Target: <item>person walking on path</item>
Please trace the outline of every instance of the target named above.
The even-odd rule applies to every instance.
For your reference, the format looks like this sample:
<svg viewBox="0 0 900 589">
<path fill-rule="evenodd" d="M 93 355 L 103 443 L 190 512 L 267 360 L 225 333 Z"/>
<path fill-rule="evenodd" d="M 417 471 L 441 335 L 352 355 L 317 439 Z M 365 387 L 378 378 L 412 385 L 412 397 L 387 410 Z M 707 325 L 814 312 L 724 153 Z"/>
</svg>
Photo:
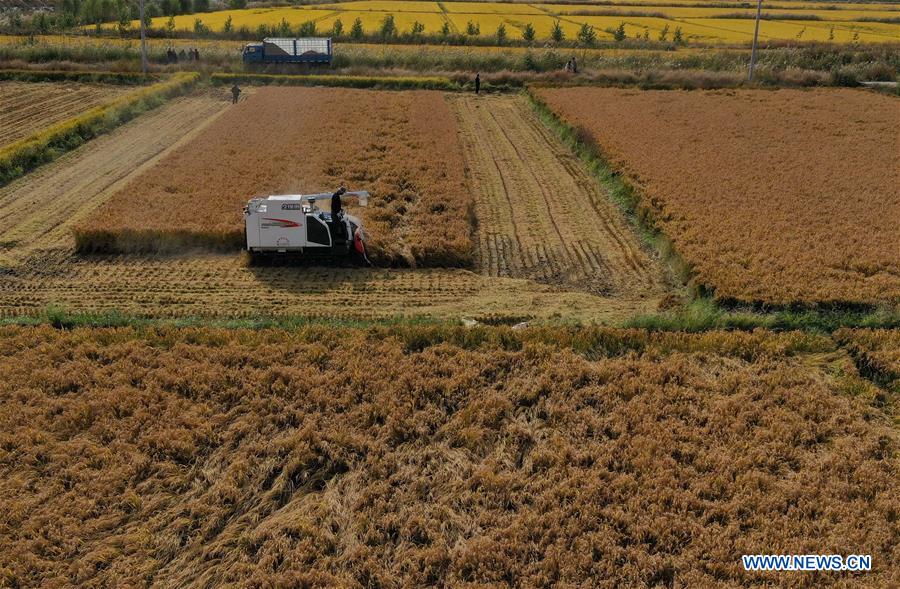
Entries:
<svg viewBox="0 0 900 589">
<path fill-rule="evenodd" d="M 480 92 L 480 73 L 476 73 L 475 82 L 475 92 L 477 96 Z"/>
<path fill-rule="evenodd" d="M 231 91 L 233 98 L 233 104 L 237 104 L 239 99 L 239 96 L 241 92 L 241 90 L 238 86 L 236 82 L 232 87 Z"/>
</svg>

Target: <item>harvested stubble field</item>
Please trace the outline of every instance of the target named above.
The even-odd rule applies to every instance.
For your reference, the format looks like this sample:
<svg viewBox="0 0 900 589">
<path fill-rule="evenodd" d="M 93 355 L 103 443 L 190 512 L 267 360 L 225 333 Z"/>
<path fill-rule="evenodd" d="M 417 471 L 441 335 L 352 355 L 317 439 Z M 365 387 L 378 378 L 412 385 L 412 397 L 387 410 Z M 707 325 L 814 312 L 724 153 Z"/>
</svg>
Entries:
<svg viewBox="0 0 900 589">
<path fill-rule="evenodd" d="M 317 327 L 291 332 L 163 328 L 75 330 L 0 327 L 0 583 L 12 586 L 381 586 L 771 586 L 772 575 L 742 572 L 741 553 L 868 553 L 875 569 L 866 575 L 805 573 L 790 580 L 794 587 L 889 586 L 898 581 L 898 433 L 884 412 L 868 403 L 870 384 L 851 373 L 836 377 L 810 367 L 803 357 L 833 350 L 831 339 L 795 333 L 652 334 L 641 331 L 406 328 L 336 331 Z"/>
<path fill-rule="evenodd" d="M 713 290 L 718 300 L 778 304 L 900 302 L 900 249 L 897 244 L 900 215 L 900 136 L 897 132 L 898 106 L 896 98 L 859 90 L 642 91 L 592 88 L 538 89 L 535 94 L 570 124 L 592 138 L 613 167 L 623 170 L 642 196 L 642 204 L 695 272 L 697 282 Z"/>
<path fill-rule="evenodd" d="M 133 87 L 122 85 L 109 85 L 72 82 L 30 82 L 0 81 L 0 148 L 36 133 L 53 124 L 72 118 L 97 106 L 104 104 L 121 95 L 133 91 Z"/>
<path fill-rule="evenodd" d="M 24 262 L 37 251 L 55 248 L 72 248 L 71 233 L 73 225 L 88 216 L 112 196 L 125 180 L 137 172 L 154 164 L 160 154 L 187 139 L 222 112 L 227 103 L 224 93 L 205 91 L 172 100 L 167 104 L 71 152 L 0 189 L 0 267 L 12 267 Z M 39 265 L 46 270 L 53 267 L 54 255 L 36 254 Z"/>
<path fill-rule="evenodd" d="M 340 89 L 264 87 L 223 115 L 201 134 L 122 188 L 99 213 L 75 229 L 79 251 L 168 252 L 194 247 L 237 250 L 243 237 L 242 207 L 251 196 L 328 191 L 345 181 L 350 188 L 372 192 L 369 208 L 359 210 L 370 236 L 370 258 L 384 265 L 466 266 L 472 263 L 471 216 L 472 200 L 464 186 L 464 171 L 454 117 L 442 93 L 424 91 L 384 92 Z"/>
<path fill-rule="evenodd" d="M 487 275 L 525 278 L 551 284 L 576 285 L 590 292 L 625 297 L 661 297 L 664 291 L 663 273 L 655 258 L 642 248 L 637 237 L 613 202 L 577 159 L 534 114 L 524 97 L 495 96 L 491 97 L 460 97 L 455 100 L 471 192 L 475 199 L 478 255 L 482 272 Z"/>
<path fill-rule="evenodd" d="M 0 189 L 0 316 L 39 314 L 50 305 L 76 312 L 105 313 L 116 311 L 143 317 L 250 318 L 260 316 L 317 316 L 350 319 L 386 319 L 398 316 L 440 318 L 534 318 L 542 321 L 563 318 L 585 322 L 621 322 L 631 316 L 655 312 L 660 294 L 632 291 L 600 296 L 576 285 L 540 283 L 461 270 L 425 269 L 343 269 L 284 267 L 247 267 L 235 253 L 217 254 L 76 256 L 71 228 L 89 217 L 123 187 L 186 144 L 230 108 L 226 88 L 180 97 L 100 138 L 94 140 Z"/>
<path fill-rule="evenodd" d="M 567 289 L 520 279 L 485 276 L 463 269 L 392 269 L 273 267 L 248 267 L 235 255 L 221 254 L 154 257 L 143 255 L 89 257 L 73 255 L 68 247 L 33 251 L 22 263 L 5 271 L 0 268 L 0 316 L 38 315 L 51 306 L 74 312 L 99 313 L 119 312 L 142 317 L 172 319 L 187 317 L 210 319 L 248 319 L 272 317 L 314 317 L 347 320 L 376 320 L 410 318 L 496 320 L 514 318 L 534 319 L 543 322 L 564 319 L 586 323 L 620 323 L 636 315 L 656 312 L 659 299 L 652 297 L 599 296 L 576 289 Z"/>
</svg>

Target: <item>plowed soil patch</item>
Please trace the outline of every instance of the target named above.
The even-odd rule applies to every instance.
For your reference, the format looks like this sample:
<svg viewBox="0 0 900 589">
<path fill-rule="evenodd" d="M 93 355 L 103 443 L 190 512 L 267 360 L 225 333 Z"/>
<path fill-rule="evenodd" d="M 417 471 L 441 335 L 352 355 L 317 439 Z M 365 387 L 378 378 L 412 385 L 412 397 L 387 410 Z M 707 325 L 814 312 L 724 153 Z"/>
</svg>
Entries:
<svg viewBox="0 0 900 589">
<path fill-rule="evenodd" d="M 800 303 L 876 303 L 900 300 L 900 251 L 897 228 L 900 224 L 900 115 L 896 98 L 860 90 L 641 91 L 593 88 L 541 89 L 536 93 L 572 125 L 584 127 L 594 137 L 604 154 L 638 186 L 664 232 L 673 240 L 677 250 L 693 267 L 699 282 L 713 289 L 719 299 L 779 304 Z"/>
</svg>

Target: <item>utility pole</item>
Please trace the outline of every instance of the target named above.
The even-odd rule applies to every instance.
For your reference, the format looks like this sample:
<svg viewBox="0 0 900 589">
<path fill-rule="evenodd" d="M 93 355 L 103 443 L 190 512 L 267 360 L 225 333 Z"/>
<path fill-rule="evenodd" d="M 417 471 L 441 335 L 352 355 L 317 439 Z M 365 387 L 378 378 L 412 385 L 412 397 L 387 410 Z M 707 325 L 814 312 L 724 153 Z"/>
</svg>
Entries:
<svg viewBox="0 0 900 589">
<path fill-rule="evenodd" d="M 139 6 L 140 30 L 141 47 L 142 69 L 144 75 L 146 75 L 148 71 L 148 63 L 146 45 L 145 20 L 145 15 L 144 0 L 140 0 Z"/>
<path fill-rule="evenodd" d="M 758 39 L 759 28 L 761 16 L 761 10 L 762 0 L 757 0 L 757 9 L 754 34 L 752 46 L 748 80 L 752 82 L 756 58 Z"/>
</svg>

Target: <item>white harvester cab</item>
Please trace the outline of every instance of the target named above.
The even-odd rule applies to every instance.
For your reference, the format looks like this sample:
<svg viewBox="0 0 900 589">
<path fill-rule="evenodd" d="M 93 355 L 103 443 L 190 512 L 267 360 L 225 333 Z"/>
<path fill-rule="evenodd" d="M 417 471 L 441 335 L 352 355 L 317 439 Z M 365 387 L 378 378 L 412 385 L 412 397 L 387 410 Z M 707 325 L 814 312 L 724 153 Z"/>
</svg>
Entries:
<svg viewBox="0 0 900 589">
<path fill-rule="evenodd" d="M 365 234 L 360 219 L 343 211 L 337 219 L 332 219 L 331 213 L 320 209 L 316 204 L 320 201 L 331 201 L 332 192 L 306 195 L 277 195 L 251 199 L 244 209 L 245 227 L 245 248 L 253 255 L 268 255 L 291 254 L 301 257 L 321 257 L 336 258 L 357 256 L 365 260 Z M 342 193 L 342 199 L 356 198 L 360 206 L 367 206 L 369 193 L 364 191 Z"/>
</svg>

